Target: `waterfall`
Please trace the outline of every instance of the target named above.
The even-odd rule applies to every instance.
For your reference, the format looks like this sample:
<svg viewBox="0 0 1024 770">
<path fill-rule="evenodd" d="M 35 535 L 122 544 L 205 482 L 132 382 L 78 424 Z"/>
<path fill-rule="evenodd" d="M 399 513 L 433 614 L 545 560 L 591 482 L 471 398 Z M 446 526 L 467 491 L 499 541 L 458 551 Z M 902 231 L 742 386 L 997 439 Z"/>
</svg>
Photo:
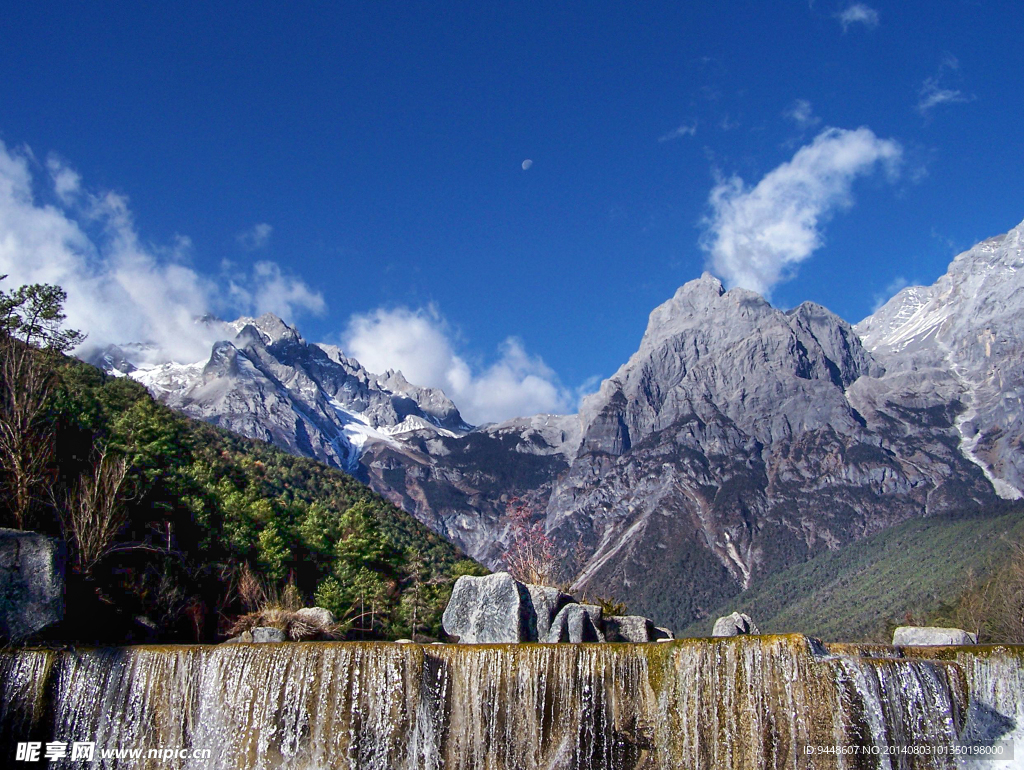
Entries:
<svg viewBox="0 0 1024 770">
<path fill-rule="evenodd" d="M 54 651 L 0 651 L 0 764 L 11 767 L 17 742 L 92 742 L 100 750 L 140 749 L 141 757 L 103 760 L 110 768 L 218 768 L 243 770 L 351 768 L 361 770 L 644 770 L 686 768 L 957 768 L 956 759 L 929 753 L 886 755 L 888 746 L 951 746 L 960 741 L 1016 740 L 1018 759 L 991 768 L 1024 767 L 1024 647 L 947 648 L 906 651 L 845 645 L 825 646 L 801 636 L 763 636 L 653 644 L 404 645 L 384 643 L 310 643 L 204 646 L 160 646 Z M 210 759 L 177 754 L 173 760 L 146 757 L 148 750 L 210 750 Z M 40 767 L 83 768 L 91 765 L 66 757 Z M 835 746 L 875 747 L 860 754 L 835 754 Z M 979 770 L 987 765 L 973 761 L 960 765 Z"/>
</svg>

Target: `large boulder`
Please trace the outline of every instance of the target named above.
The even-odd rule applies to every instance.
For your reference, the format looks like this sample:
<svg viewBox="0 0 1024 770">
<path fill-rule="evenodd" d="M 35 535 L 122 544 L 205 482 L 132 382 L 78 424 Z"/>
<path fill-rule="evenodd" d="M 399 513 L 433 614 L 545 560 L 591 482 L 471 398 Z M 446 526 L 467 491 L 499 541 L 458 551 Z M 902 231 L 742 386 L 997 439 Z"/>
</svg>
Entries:
<svg viewBox="0 0 1024 770">
<path fill-rule="evenodd" d="M 566 642 L 572 643 L 595 642 L 602 642 L 606 640 L 600 629 L 600 616 L 595 618 L 591 613 L 592 606 L 574 603 L 565 605 L 555 618 L 546 637 L 540 640 L 546 643 L 553 643 Z M 598 606 L 597 612 L 601 612 Z"/>
<path fill-rule="evenodd" d="M 528 593 L 530 602 L 529 615 L 532 620 L 533 628 L 527 630 L 526 638 L 532 641 L 545 640 L 551 629 L 552 623 L 561 610 L 568 604 L 575 603 L 575 598 L 553 587 L 530 584 L 524 585 Z"/>
<path fill-rule="evenodd" d="M 0 528 L 0 640 L 11 641 L 23 640 L 62 620 L 65 612 L 64 587 L 65 550 L 62 542 L 38 533 Z"/>
<path fill-rule="evenodd" d="M 456 581 L 451 598 L 442 616 L 443 629 L 450 635 L 457 636 L 460 642 L 468 644 L 511 643 L 537 640 L 531 638 L 531 628 L 537 628 L 528 589 L 504 571 L 483 577 L 463 576 Z"/>
<path fill-rule="evenodd" d="M 719 618 L 714 624 L 712 634 L 713 637 L 728 637 L 740 635 L 756 635 L 760 633 L 757 627 L 749 616 L 742 613 L 734 612 L 727 616 Z"/>
<path fill-rule="evenodd" d="M 652 641 L 654 630 L 653 622 L 648 618 L 640 616 L 609 616 L 604 618 L 603 626 L 607 642 L 646 643 Z"/>
<path fill-rule="evenodd" d="M 331 611 L 322 607 L 306 607 L 296 611 L 296 617 L 304 622 L 321 629 L 328 629 L 335 624 L 335 617 Z"/>
<path fill-rule="evenodd" d="M 893 638 L 892 646 L 937 646 L 960 645 L 972 645 L 977 643 L 977 635 L 960 629 L 954 628 L 909 626 L 896 627 Z"/>
</svg>

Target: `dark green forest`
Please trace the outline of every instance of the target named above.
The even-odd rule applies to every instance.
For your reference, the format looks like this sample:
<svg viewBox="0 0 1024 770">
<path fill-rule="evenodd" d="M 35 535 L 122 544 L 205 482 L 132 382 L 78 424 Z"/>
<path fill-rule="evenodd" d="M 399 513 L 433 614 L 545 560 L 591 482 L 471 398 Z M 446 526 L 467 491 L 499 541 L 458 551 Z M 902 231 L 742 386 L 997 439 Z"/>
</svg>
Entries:
<svg viewBox="0 0 1024 770">
<path fill-rule="evenodd" d="M 207 641 L 222 640 L 240 617 L 269 609 L 317 605 L 330 609 L 338 621 L 335 636 L 348 639 L 435 638 L 441 636 L 440 617 L 456 576 L 485 572 L 455 547 L 343 472 L 181 416 L 156 402 L 138 382 L 109 375 L 66 354 L 83 340 L 80 332 L 63 329 L 63 291 L 57 286 L 35 285 L 0 294 L 0 526 L 33 530 L 62 538 L 67 544 L 67 618 L 51 635 L 55 640 L 76 642 Z"/>
</svg>

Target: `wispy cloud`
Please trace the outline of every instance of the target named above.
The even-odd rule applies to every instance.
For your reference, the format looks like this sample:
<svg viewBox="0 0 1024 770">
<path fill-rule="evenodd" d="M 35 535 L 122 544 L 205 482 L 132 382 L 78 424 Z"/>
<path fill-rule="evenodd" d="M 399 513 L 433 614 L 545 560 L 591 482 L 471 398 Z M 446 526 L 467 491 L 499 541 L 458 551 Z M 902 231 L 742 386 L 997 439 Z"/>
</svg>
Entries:
<svg viewBox="0 0 1024 770">
<path fill-rule="evenodd" d="M 696 134 L 697 128 L 697 122 L 694 120 L 680 126 L 658 138 L 658 142 L 665 142 L 680 138 L 687 136 L 692 136 Z"/>
<path fill-rule="evenodd" d="M 863 127 L 855 130 L 825 128 L 811 143 L 800 148 L 791 159 L 766 174 L 756 186 L 750 188 L 737 176 L 722 180 L 712 189 L 709 200 L 711 210 L 706 220 L 701 245 L 706 252 L 709 269 L 722 277 L 730 287 L 741 286 L 769 296 L 774 285 L 791 277 L 796 265 L 810 257 L 823 243 L 822 227 L 837 210 L 853 206 L 852 185 L 855 179 L 883 165 L 893 181 L 896 177 L 903 150 L 897 142 L 878 138 L 870 129 Z"/>
<path fill-rule="evenodd" d="M 575 410 L 575 401 L 570 393 L 559 384 L 557 376 L 541 359 L 528 353 L 521 340 L 511 336 L 501 344 L 496 361 L 485 367 L 473 367 L 456 349 L 455 334 L 435 307 L 413 309 L 400 307 L 392 309 L 380 309 L 352 317 L 342 337 L 344 349 L 370 371 L 381 373 L 389 369 L 399 369 L 410 382 L 442 389 L 457 405 L 465 418 L 475 424 L 540 413 L 566 413 Z"/>
<path fill-rule="evenodd" d="M 269 242 L 273 229 L 271 225 L 267 223 L 257 223 L 250 228 L 236 235 L 236 240 L 242 248 L 248 251 L 255 251 L 265 248 Z"/>
<path fill-rule="evenodd" d="M 974 95 L 965 93 L 959 89 L 953 87 L 951 81 L 957 81 L 961 78 L 959 74 L 960 66 L 958 60 L 948 53 L 943 59 L 935 75 L 925 79 L 919 91 L 917 109 L 922 115 L 927 116 L 930 110 L 939 105 L 971 102 L 975 99 Z"/>
<path fill-rule="evenodd" d="M 87 332 L 86 349 L 127 342 L 154 342 L 153 360 L 196 361 L 209 353 L 211 330 L 194 322 L 203 314 L 257 314 L 271 310 L 293 319 L 298 313 L 323 311 L 324 298 L 297 279 L 285 275 L 274 263 L 260 262 L 251 271 L 234 270 L 227 274 L 205 274 L 192 267 L 192 243 L 186 236 L 178 236 L 168 245 L 146 244 L 137 233 L 127 197 L 113 192 L 87 189 L 79 174 L 52 154 L 45 163 L 50 185 L 39 184 L 40 167 L 28 149 L 11 150 L 0 141 L 0 274 L 8 274 L 7 287 L 36 282 L 58 284 L 67 291 L 66 311 L 69 325 Z M 240 288 L 225 295 L 221 288 L 226 281 Z"/>
<path fill-rule="evenodd" d="M 799 129 L 804 130 L 814 127 L 820 123 L 821 119 L 814 114 L 810 101 L 803 99 L 796 99 L 791 106 L 783 112 L 783 116 L 793 122 Z"/>
<path fill-rule="evenodd" d="M 856 24 L 861 24 L 868 28 L 874 28 L 878 26 L 880 19 L 878 11 L 870 7 L 863 3 L 854 3 L 836 16 L 842 25 L 844 33 L 852 26 Z"/>
<path fill-rule="evenodd" d="M 875 293 L 873 297 L 873 302 L 872 313 L 876 312 L 898 292 L 912 283 L 902 276 L 897 276 L 884 288 L 879 292 Z"/>
</svg>

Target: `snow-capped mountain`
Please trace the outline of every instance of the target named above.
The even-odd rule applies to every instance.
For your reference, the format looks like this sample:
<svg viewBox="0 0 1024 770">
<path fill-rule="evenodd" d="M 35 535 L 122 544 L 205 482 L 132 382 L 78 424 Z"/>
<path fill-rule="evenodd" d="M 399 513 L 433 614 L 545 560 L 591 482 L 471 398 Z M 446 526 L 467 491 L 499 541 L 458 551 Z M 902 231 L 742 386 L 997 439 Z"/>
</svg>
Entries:
<svg viewBox="0 0 1024 770">
<path fill-rule="evenodd" d="M 171 363 L 141 368 L 130 361 L 134 350 L 127 346 L 107 348 L 93 359 L 107 370 L 127 374 L 145 385 L 160 400 L 183 413 L 351 471 L 357 470 L 361 453 L 368 444 L 381 443 L 401 447 L 401 435 L 424 430 L 438 436 L 459 436 L 470 430 L 453 403 L 439 390 L 412 385 L 398 372 L 391 371 L 379 376 L 368 372 L 356 361 L 345 357 L 336 346 L 308 344 L 297 331 L 270 313 L 257 318 L 242 318 L 219 327 L 230 338 L 214 343 L 209 360 L 185 364 Z"/>
<path fill-rule="evenodd" d="M 500 566 L 507 534 L 506 506 L 514 496 L 533 507 L 564 554 L 564 567 L 579 591 L 616 596 L 638 611 L 681 628 L 720 602 L 782 568 L 909 518 L 982 505 L 1020 494 L 1024 465 L 1020 444 L 1024 429 L 1024 259 L 1021 227 L 959 255 L 935 286 L 907 288 L 855 328 L 813 302 L 782 312 L 751 291 L 725 288 L 709 274 L 687 284 L 654 311 L 636 353 L 585 402 L 578 416 L 539 415 L 472 429 L 442 392 L 409 384 L 398 372 L 373 375 L 335 347 L 306 343 L 295 329 L 270 315 L 226 324 L 207 361 L 132 368 L 145 349 L 107 349 L 98 359 L 109 369 L 129 373 L 167 403 L 191 415 L 346 469 L 484 562 Z"/>
<path fill-rule="evenodd" d="M 948 270 L 932 287 L 906 287 L 872 315 L 855 326 L 866 347 L 887 370 L 906 385 L 961 400 L 965 407 L 957 422 L 963 453 L 983 468 L 1001 497 L 1017 499 L 1024 488 L 1024 454 L 1020 445 L 1024 429 L 1024 227 L 1023 223 L 1006 234 L 986 240 L 954 258 Z"/>
</svg>

